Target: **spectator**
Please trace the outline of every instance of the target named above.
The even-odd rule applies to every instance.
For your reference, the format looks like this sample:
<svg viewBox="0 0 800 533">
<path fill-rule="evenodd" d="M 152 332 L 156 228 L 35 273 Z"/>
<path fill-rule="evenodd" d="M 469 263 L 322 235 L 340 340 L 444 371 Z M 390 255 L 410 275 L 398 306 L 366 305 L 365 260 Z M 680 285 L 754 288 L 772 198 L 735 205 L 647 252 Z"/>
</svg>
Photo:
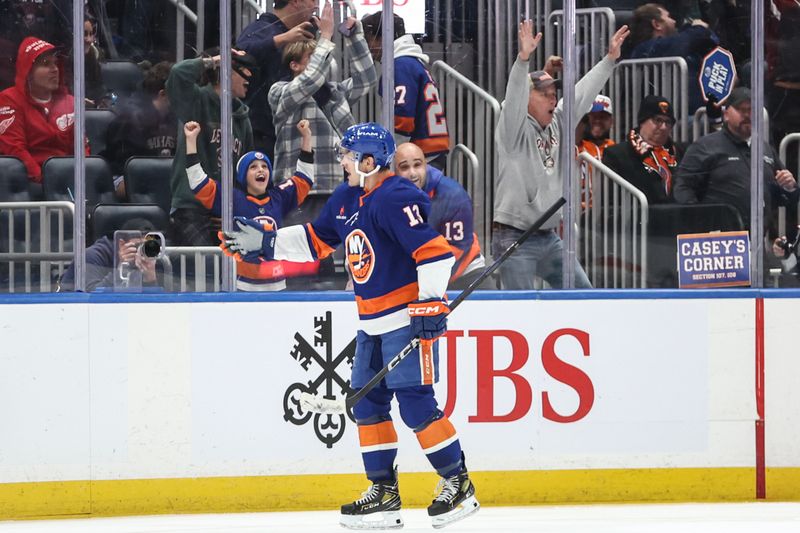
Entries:
<svg viewBox="0 0 800 533">
<path fill-rule="evenodd" d="M 41 0 L 0 0 L 0 27 L 3 38 L 8 39 L 15 51 L 25 38 L 34 36 L 51 43 L 60 48 L 65 47 L 71 47 L 72 31 L 72 2 L 68 0 L 53 0 L 45 2 Z"/>
<path fill-rule="evenodd" d="M 320 38 L 318 42 L 299 42 L 288 46 L 284 51 L 284 64 L 292 71 L 293 79 L 276 82 L 270 90 L 269 101 L 273 114 L 277 139 L 275 150 L 275 178 L 279 183 L 294 173 L 295 163 L 300 153 L 301 140 L 294 125 L 304 118 L 310 120 L 316 148 L 316 183 L 319 191 L 330 192 L 343 181 L 342 170 L 336 159 L 336 147 L 341 133 L 356 123 L 351 111 L 351 105 L 367 93 L 376 82 L 377 75 L 358 21 L 350 16 L 345 22 L 348 35 L 345 40 L 352 76 L 342 82 L 326 82 L 328 69 L 333 59 L 333 11 L 330 3 L 326 2 L 319 20 Z"/>
<path fill-rule="evenodd" d="M 643 58 L 682 57 L 686 60 L 689 79 L 689 113 L 693 114 L 697 108 L 703 106 L 703 101 L 699 81 L 699 76 L 704 56 L 719 43 L 717 36 L 708 29 L 708 25 L 700 19 L 694 19 L 691 24 L 684 25 L 680 30 L 676 29 L 676 21 L 670 17 L 670 13 L 661 5 L 656 3 L 649 3 L 635 9 L 631 26 L 632 40 L 631 59 Z"/>
<path fill-rule="evenodd" d="M 603 163 L 645 194 L 649 204 L 668 203 L 672 201 L 673 176 L 680 159 L 681 152 L 677 148 L 671 136 L 673 127 L 676 120 L 672 105 L 665 97 L 649 95 L 640 103 L 637 119 L 638 126 L 628 133 L 626 141 L 605 150 L 603 157 Z"/>
<path fill-rule="evenodd" d="M 427 223 L 446 239 L 456 260 L 452 268 L 448 289 L 463 290 L 481 275 L 486 266 L 477 236 L 474 232 L 472 202 L 468 194 L 460 184 L 451 178 L 446 176 L 438 169 L 426 163 L 425 156 L 422 150 L 418 145 L 409 142 L 398 145 L 395 156 L 395 172 L 400 176 L 408 179 L 428 195 L 432 201 Z"/>
<path fill-rule="evenodd" d="M 719 203 L 732 205 L 740 214 L 746 228 L 750 228 L 751 172 L 751 94 L 748 88 L 739 87 L 734 90 L 725 102 L 723 129 L 705 136 L 694 142 L 688 149 L 675 174 L 674 197 L 677 202 L 687 204 Z M 777 236 L 775 214 L 777 205 L 796 206 L 800 193 L 793 175 L 783 165 L 774 149 L 765 141 L 764 152 L 764 169 L 766 209 L 765 218 L 765 227 L 771 237 Z"/>
<path fill-rule="evenodd" d="M 429 56 L 423 53 L 421 47 L 415 43 L 412 35 L 405 35 L 404 20 L 400 17 L 394 14 L 394 79 L 395 87 L 394 132 L 398 143 L 410 141 L 422 149 L 429 163 L 440 169 L 444 167 L 450 147 L 449 134 L 444 110 L 437 87 L 428 69 Z M 382 53 L 382 10 L 362 18 L 365 35 L 374 61 L 380 61 Z M 379 95 L 383 87 L 379 84 Z"/>
<path fill-rule="evenodd" d="M 272 111 L 268 102 L 269 91 L 273 84 L 280 79 L 291 76 L 291 72 L 282 60 L 282 52 L 286 45 L 313 40 L 316 22 L 310 22 L 318 3 L 314 0 L 275 0 L 273 12 L 262 14 L 245 28 L 237 40 L 237 47 L 254 56 L 260 68 L 249 86 L 246 102 L 250 108 L 250 116 L 253 128 L 255 146 L 267 154 L 271 160 L 275 160 L 276 129 L 273 124 Z"/>
<path fill-rule="evenodd" d="M 517 240 L 562 194 L 562 164 L 559 153 L 559 144 L 563 127 L 563 102 L 557 103 L 556 80 L 541 70 L 528 74 L 529 59 L 541 40 L 541 32 L 534 37 L 531 20 L 519 24 L 519 53 L 510 73 L 495 139 L 499 163 L 499 171 L 494 205 L 493 250 L 495 258 Z M 503 289 L 534 289 L 534 275 L 543 278 L 553 287 L 563 287 L 562 266 L 563 243 L 555 231 L 559 224 L 558 217 L 552 217 L 509 258 L 500 270 Z M 612 73 L 615 61 L 620 57 L 620 47 L 630 32 L 624 25 L 612 37 L 608 54 L 580 80 L 575 88 L 576 121 L 590 110 L 597 95 Z M 575 261 L 575 287 L 589 288 L 591 284 L 581 266 Z"/>
<path fill-rule="evenodd" d="M 48 157 L 71 155 L 74 151 L 74 101 L 64 82 L 61 61 L 53 45 L 35 37 L 28 37 L 21 42 L 17 56 L 15 85 L 0 93 L 0 153 L 20 158 L 26 166 L 30 180 L 37 183 L 42 181 L 41 166 Z"/>
<path fill-rule="evenodd" d="M 772 72 L 774 76 L 772 90 L 768 95 L 771 124 L 774 145 L 778 146 L 783 138 L 789 133 L 800 132 L 800 52 L 800 2 L 793 0 L 771 0 L 779 15 Z M 790 151 L 789 161 L 784 162 L 791 168 L 798 169 L 797 151 Z"/>
<path fill-rule="evenodd" d="M 93 291 L 99 288 L 113 288 L 118 274 L 115 269 L 130 267 L 131 272 L 140 273 L 143 286 L 158 286 L 158 277 L 155 259 L 147 257 L 138 251 L 143 240 L 140 236 L 115 243 L 113 235 L 104 235 L 98 239 L 86 249 L 85 291 Z M 155 228 L 150 221 L 140 218 L 133 218 L 124 223 L 120 230 L 145 233 L 155 231 Z M 68 266 L 59 281 L 57 292 L 74 291 L 75 273 L 74 263 Z"/>
<path fill-rule="evenodd" d="M 314 164 L 311 145 L 312 137 L 308 120 L 302 120 L 296 125 L 302 139 L 300 156 L 296 163 L 296 171 L 292 177 L 279 186 L 273 184 L 270 159 L 264 153 L 256 151 L 248 152 L 238 161 L 236 181 L 233 191 L 233 215 L 252 219 L 277 230 L 283 223 L 283 217 L 303 203 L 314 183 Z M 197 122 L 187 122 L 184 127 L 187 153 L 186 168 L 189 186 L 199 201 L 217 217 L 221 216 L 222 189 L 203 172 L 197 152 L 197 139 L 201 129 Z M 286 288 L 284 266 L 291 267 L 287 261 L 265 261 L 257 263 L 239 263 L 237 271 L 237 289 L 245 291 L 278 291 Z"/>
<path fill-rule="evenodd" d="M 219 71 L 220 55 L 185 60 L 173 66 L 166 83 L 167 94 L 172 108 L 180 122 L 194 121 L 200 123 L 202 129 L 198 143 L 198 156 L 203 168 L 211 179 L 219 181 L 221 173 L 221 136 L 228 133 L 219 126 L 221 117 Z M 173 237 L 178 245 L 190 245 L 197 246 L 217 244 L 216 231 L 208 212 L 195 198 L 188 185 L 186 170 L 186 141 L 182 128 L 178 133 L 178 145 L 173 163 L 171 180 Z M 231 82 L 233 105 L 232 158 L 236 161 L 253 147 L 253 136 L 248 114 L 248 107 L 241 100 L 245 95 L 255 64 L 254 58 L 240 51 L 234 51 L 232 58 L 233 72 Z M 202 86 L 198 84 L 207 69 L 211 82 Z"/>
<path fill-rule="evenodd" d="M 110 99 L 106 98 L 107 91 L 102 79 L 100 63 L 104 58 L 96 43 L 97 31 L 97 19 L 88 12 L 85 15 L 83 33 L 84 50 L 85 98 L 87 108 L 109 108 L 114 104 Z"/>
<path fill-rule="evenodd" d="M 122 179 L 126 161 L 132 156 L 174 156 L 176 150 L 177 128 L 177 120 L 172 110 L 166 90 L 166 83 L 172 67 L 171 62 L 159 62 L 144 73 L 141 92 L 136 93 L 119 109 L 117 117 L 110 123 L 106 138 L 106 149 L 102 154 L 110 163 L 118 190 L 124 194 L 124 183 Z"/>
<path fill-rule="evenodd" d="M 575 137 L 577 150 L 577 154 L 585 152 L 598 160 L 602 160 L 605 149 L 614 145 L 614 141 L 610 139 L 610 132 L 613 122 L 613 108 L 611 99 L 604 95 L 598 95 L 595 100 L 590 111 L 582 118 L 578 124 Z M 592 168 L 587 165 L 583 164 L 579 166 L 581 191 L 581 207 L 584 209 L 592 204 Z"/>
<path fill-rule="evenodd" d="M 576 143 L 579 152 L 586 152 L 600 161 L 606 148 L 613 146 L 615 143 L 610 137 L 610 130 L 613 124 L 613 106 L 610 98 L 602 94 L 597 96 L 589 112 L 582 118 L 580 123 L 583 127 L 576 136 Z"/>
</svg>

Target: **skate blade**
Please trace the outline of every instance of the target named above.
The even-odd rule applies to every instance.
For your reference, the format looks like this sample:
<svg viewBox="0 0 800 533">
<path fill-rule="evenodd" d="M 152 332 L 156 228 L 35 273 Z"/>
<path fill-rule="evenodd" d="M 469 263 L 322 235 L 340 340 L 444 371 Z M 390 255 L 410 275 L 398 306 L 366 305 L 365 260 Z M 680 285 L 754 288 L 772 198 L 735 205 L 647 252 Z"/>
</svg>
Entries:
<svg viewBox="0 0 800 533">
<path fill-rule="evenodd" d="M 431 517 L 433 528 L 438 529 L 442 528 L 457 521 L 461 520 L 473 514 L 479 510 L 480 505 L 474 495 L 466 499 L 457 507 L 447 513 Z"/>
<path fill-rule="evenodd" d="M 386 529 L 399 529 L 403 527 L 403 522 L 399 511 L 387 511 L 361 515 L 340 515 L 340 525 L 348 529 L 361 530 Z"/>
</svg>

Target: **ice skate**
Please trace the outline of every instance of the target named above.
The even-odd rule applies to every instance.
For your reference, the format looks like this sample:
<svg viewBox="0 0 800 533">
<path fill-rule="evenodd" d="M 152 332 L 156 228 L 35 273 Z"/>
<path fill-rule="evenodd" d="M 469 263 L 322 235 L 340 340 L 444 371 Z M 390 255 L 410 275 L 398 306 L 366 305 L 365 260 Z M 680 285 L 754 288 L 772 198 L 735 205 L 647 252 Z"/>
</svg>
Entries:
<svg viewBox="0 0 800 533">
<path fill-rule="evenodd" d="M 395 469 L 394 479 L 373 483 L 369 489 L 363 493 L 361 498 L 349 504 L 343 505 L 341 509 L 340 523 L 343 527 L 360 530 L 383 529 L 398 529 L 403 527 L 403 522 L 400 514 L 401 502 L 398 489 L 397 473 Z"/>
<path fill-rule="evenodd" d="M 475 496 L 475 488 L 469 477 L 465 466 L 462 472 L 450 477 L 442 479 L 437 487 L 438 494 L 428 509 L 428 513 L 431 518 L 433 527 L 439 529 L 464 518 L 478 511 L 480 505 Z"/>
</svg>

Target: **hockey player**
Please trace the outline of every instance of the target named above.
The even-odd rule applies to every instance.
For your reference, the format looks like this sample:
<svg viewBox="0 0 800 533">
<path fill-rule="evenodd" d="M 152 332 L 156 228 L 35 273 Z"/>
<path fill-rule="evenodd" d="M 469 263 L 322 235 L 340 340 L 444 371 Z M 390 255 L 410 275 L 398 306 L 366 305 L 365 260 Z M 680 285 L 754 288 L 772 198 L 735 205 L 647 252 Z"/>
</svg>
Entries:
<svg viewBox="0 0 800 533">
<path fill-rule="evenodd" d="M 432 466 L 442 478 L 436 498 L 428 508 L 434 527 L 441 527 L 477 511 L 479 505 L 467 470 L 456 430 L 437 405 L 433 385 L 438 378 L 438 347 L 435 340 L 446 331 L 448 307 L 444 295 L 454 259 L 446 240 L 426 223 L 430 208 L 430 199 L 409 181 L 392 173 L 390 167 L 396 149 L 391 133 L 376 123 L 355 124 L 345 132 L 338 153 L 348 181 L 337 188 L 314 223 L 271 231 L 255 221 L 237 220 L 238 230 L 221 236 L 223 250 L 247 261 L 259 258 L 309 261 L 326 256 L 343 242 L 352 277 L 360 321 L 350 386 L 359 390 L 415 336 L 421 340 L 418 352 L 410 354 L 353 408 L 366 475 L 373 485 L 360 498 L 341 507 L 341 525 L 354 529 L 402 528 L 401 507 L 396 467 L 397 438 L 390 410 L 391 398 L 397 397 L 401 420 L 413 431 Z"/>
<path fill-rule="evenodd" d="M 397 149 L 395 160 L 395 170 L 398 175 L 409 180 L 429 196 L 431 203 L 430 214 L 427 221 L 429 225 L 446 238 L 456 261 L 451 272 L 449 289 L 463 290 L 483 272 L 485 263 L 477 236 L 473 230 L 472 202 L 467 192 L 458 182 L 446 176 L 438 169 L 426 164 L 424 152 L 414 143 L 402 143 Z"/>
<path fill-rule="evenodd" d="M 237 163 L 237 174 L 233 192 L 233 214 L 267 224 L 275 228 L 280 227 L 285 216 L 303 203 L 314 183 L 314 168 L 311 144 L 311 132 L 308 120 L 301 120 L 296 126 L 302 137 L 301 150 L 294 175 L 279 185 L 273 184 L 271 162 L 267 155 L 258 151 L 246 152 Z M 204 172 L 197 153 L 197 141 L 201 128 L 197 122 L 187 122 L 184 127 L 187 150 L 186 172 L 190 188 L 199 202 L 215 216 L 221 216 L 221 204 L 222 190 L 213 179 L 209 178 Z M 288 270 L 292 273 L 298 274 L 303 272 L 303 268 L 295 268 L 292 264 L 279 261 L 260 261 L 256 263 L 239 263 L 237 271 L 237 289 L 245 291 L 278 291 L 286 288 L 285 278 Z"/>
</svg>

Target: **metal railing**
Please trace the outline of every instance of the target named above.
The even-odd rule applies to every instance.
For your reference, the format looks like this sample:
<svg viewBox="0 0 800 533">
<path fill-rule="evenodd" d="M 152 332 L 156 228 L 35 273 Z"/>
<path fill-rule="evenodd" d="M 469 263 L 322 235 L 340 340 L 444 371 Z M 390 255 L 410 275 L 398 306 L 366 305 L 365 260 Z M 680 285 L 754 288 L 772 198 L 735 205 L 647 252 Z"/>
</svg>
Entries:
<svg viewBox="0 0 800 533">
<path fill-rule="evenodd" d="M 48 202 L 0 202 L 0 226 L 6 226 L 0 239 L 0 270 L 4 279 L 3 286 L 0 290 L 10 292 L 37 292 L 33 289 L 38 286 L 38 292 L 49 292 L 53 290 L 54 282 L 63 272 L 73 258 L 72 249 L 72 221 L 75 207 L 71 201 L 50 201 Z"/>
<path fill-rule="evenodd" d="M 213 246 L 189 246 L 187 247 L 166 247 L 165 251 L 172 264 L 173 275 L 177 276 L 178 285 L 174 288 L 179 292 L 221 292 L 221 279 L 222 275 L 221 268 L 223 256 L 220 248 Z"/>
<path fill-rule="evenodd" d="M 451 145 L 455 146 L 460 144 L 470 148 L 478 160 L 478 169 L 475 188 L 471 193 L 476 231 L 486 247 L 490 242 L 493 213 L 494 179 L 497 173 L 498 164 L 494 142 L 494 137 L 501 110 L 499 102 L 487 92 L 463 75 L 442 61 L 436 61 L 431 68 L 432 74 L 438 85 L 441 98 L 448 121 L 450 132 Z"/>
<path fill-rule="evenodd" d="M 477 76 L 477 83 L 487 88 L 488 92 L 499 98 L 504 94 L 508 74 L 517 54 L 517 27 L 520 20 L 524 18 L 534 20 L 535 31 L 541 31 L 546 35 L 549 29 L 546 27 L 547 17 L 551 10 L 551 0 L 488 0 L 485 9 L 479 9 L 477 29 L 478 33 Z M 538 66 L 543 66 L 546 58 L 544 47 L 539 46 L 530 61 Z"/>
<path fill-rule="evenodd" d="M 581 166 L 586 166 L 584 174 L 588 182 L 587 187 L 578 187 L 582 208 L 578 216 L 579 237 L 578 242 L 578 255 L 587 275 L 595 288 L 647 288 L 647 268 L 648 202 L 643 193 L 601 162 L 584 151 L 577 156 Z"/>
<path fill-rule="evenodd" d="M 600 8 L 576 9 L 576 41 L 577 45 L 576 56 L 578 60 L 577 77 L 579 79 L 607 54 L 610 42 L 615 30 L 616 19 L 612 8 Z M 545 36 L 545 59 L 552 55 L 563 56 L 563 10 L 554 10 L 548 17 L 547 32 Z M 545 63 L 541 63 L 537 68 L 541 68 Z"/>
<path fill-rule="evenodd" d="M 190 23 L 194 25 L 196 30 L 195 48 L 198 55 L 204 49 L 205 17 L 196 13 L 204 14 L 204 10 L 205 0 L 196 0 L 197 5 L 195 13 L 186 5 L 185 0 L 168 0 L 176 9 L 177 14 L 176 21 L 176 63 L 184 59 L 185 37 L 185 25 L 187 18 Z"/>
<path fill-rule="evenodd" d="M 689 141 L 688 77 L 686 61 L 681 57 L 670 57 L 666 58 L 656 58 L 625 60 L 619 62 L 612 76 L 611 97 L 614 104 L 614 131 L 618 142 L 623 139 L 631 127 L 635 126 L 640 103 L 645 96 L 653 94 L 661 96 L 669 100 L 675 110 L 677 122 L 673 130 L 673 139 L 684 142 Z"/>
<path fill-rule="evenodd" d="M 797 144 L 796 151 L 795 168 L 789 168 L 796 180 L 800 178 L 800 132 L 787 134 L 780 142 L 779 147 L 779 157 L 781 162 L 788 167 L 787 158 L 789 154 L 789 146 L 793 144 Z M 778 224 L 779 226 L 778 231 L 781 236 L 787 235 L 787 209 L 783 206 L 779 206 Z M 798 219 L 793 223 L 800 225 L 800 203 L 798 203 L 797 209 Z"/>
</svg>

